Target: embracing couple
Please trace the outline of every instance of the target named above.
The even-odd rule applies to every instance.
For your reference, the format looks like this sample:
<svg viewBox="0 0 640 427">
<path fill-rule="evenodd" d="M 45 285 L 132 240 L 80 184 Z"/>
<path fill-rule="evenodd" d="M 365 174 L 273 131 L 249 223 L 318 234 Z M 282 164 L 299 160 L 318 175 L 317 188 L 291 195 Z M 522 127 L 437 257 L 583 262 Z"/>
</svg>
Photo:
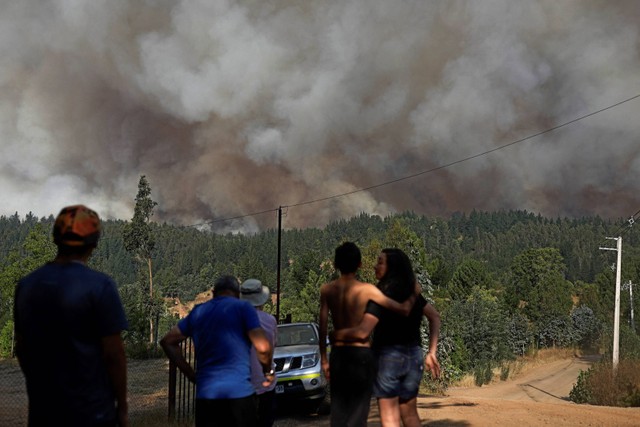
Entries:
<svg viewBox="0 0 640 427">
<path fill-rule="evenodd" d="M 417 395 L 425 365 L 430 371 L 433 378 L 440 376 L 440 368 L 436 355 L 436 350 L 441 319 L 436 309 L 423 298 L 408 256 L 400 249 L 384 249 L 379 255 L 375 270 L 378 286 L 359 281 L 355 275 L 361 264 L 361 252 L 353 242 L 347 242 L 335 249 L 334 266 L 340 273 L 339 278 L 321 286 L 320 329 L 320 348 L 323 371 L 330 382 L 332 426 L 366 426 L 372 393 L 377 399 L 383 427 L 400 426 L 421 426 L 417 410 Z M 429 349 L 423 363 L 420 328 L 423 315 L 429 322 Z M 333 325 L 332 348 L 328 358 L 326 348 L 329 314 Z M 369 338 L 374 329 L 373 340 Z"/>
</svg>

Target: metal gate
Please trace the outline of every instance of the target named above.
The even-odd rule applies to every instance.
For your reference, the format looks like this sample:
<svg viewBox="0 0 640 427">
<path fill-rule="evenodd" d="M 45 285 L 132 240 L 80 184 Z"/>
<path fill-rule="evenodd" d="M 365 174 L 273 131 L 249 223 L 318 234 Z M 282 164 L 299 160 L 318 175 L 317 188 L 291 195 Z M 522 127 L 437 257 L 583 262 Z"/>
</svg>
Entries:
<svg viewBox="0 0 640 427">
<path fill-rule="evenodd" d="M 169 368 L 168 407 L 168 418 L 172 421 L 180 421 L 194 418 L 195 414 L 195 383 L 190 382 L 184 374 L 177 368 L 176 364 L 170 361 Z M 195 350 L 191 337 L 180 343 L 181 352 L 189 364 L 193 366 L 194 370 L 196 369 Z"/>
</svg>

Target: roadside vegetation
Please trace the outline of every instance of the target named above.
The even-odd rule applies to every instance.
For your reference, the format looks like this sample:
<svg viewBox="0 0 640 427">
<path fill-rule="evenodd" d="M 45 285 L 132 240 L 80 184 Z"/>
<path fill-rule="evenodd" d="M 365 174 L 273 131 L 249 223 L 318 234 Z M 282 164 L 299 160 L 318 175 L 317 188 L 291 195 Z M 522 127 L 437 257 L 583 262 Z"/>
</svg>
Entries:
<svg viewBox="0 0 640 427">
<path fill-rule="evenodd" d="M 534 351 L 525 355 L 516 357 L 513 360 L 505 361 L 500 365 L 490 370 L 480 370 L 464 374 L 461 378 L 452 382 L 447 386 L 454 387 L 476 387 L 514 379 L 526 374 L 533 369 L 542 365 L 558 360 L 565 360 L 570 359 L 576 356 L 576 352 L 572 349 L 566 348 L 550 348 Z M 438 395 L 446 395 L 446 389 L 448 388 L 438 381 L 433 381 L 428 374 L 423 379 L 423 383 L 421 389 L 421 394 Z"/>
<path fill-rule="evenodd" d="M 630 328 L 626 325 L 621 325 L 619 362 L 614 370 L 611 353 L 605 354 L 599 363 L 594 364 L 589 370 L 581 372 L 573 389 L 570 394 L 570 399 L 574 402 L 595 405 L 629 407 L 640 407 L 640 337 Z"/>
<path fill-rule="evenodd" d="M 424 295 L 441 313 L 442 323 L 438 353 L 444 374 L 437 382 L 425 375 L 424 389 L 436 393 L 470 377 L 477 386 L 515 376 L 526 358 L 554 349 L 604 355 L 602 369 L 596 366 L 581 376 L 575 402 L 594 402 L 594 393 L 589 394 L 589 381 L 606 370 L 604 364 L 611 354 L 615 283 L 614 254 L 598 249 L 612 244 L 604 237 L 624 233 L 622 283 L 640 283 L 640 232 L 637 227 L 623 227 L 624 221 L 609 221 L 597 217 L 571 218 L 547 218 L 524 211 L 474 212 L 444 218 L 420 216 L 410 212 L 381 217 L 364 213 L 352 218 L 336 220 L 323 228 L 285 229 L 282 233 L 280 321 L 318 321 L 319 285 L 333 278 L 332 258 L 335 247 L 346 240 L 355 241 L 363 251 L 362 280 L 375 282 L 373 267 L 382 247 L 400 247 L 410 256 Z M 125 337 L 129 359 L 163 359 L 156 342 L 178 319 L 175 307 L 183 307 L 208 290 L 220 274 L 233 274 L 243 280 L 255 276 L 276 291 L 277 231 L 272 229 L 250 234 L 232 233 L 152 222 L 154 203 L 149 183 L 142 178 L 135 199 L 137 211 L 131 221 L 105 220 L 103 236 L 89 265 L 115 277 L 130 325 Z M 17 279 L 52 258 L 55 251 L 50 235 L 53 219 L 16 215 L 0 217 L 0 357 L 13 358 L 13 293 Z M 621 322 L 624 336 L 621 340 L 621 363 L 640 359 L 640 351 L 636 350 L 637 333 L 628 326 L 632 301 L 624 290 L 621 299 Z M 634 402 L 635 384 L 620 384 L 620 390 L 628 390 L 629 399 L 615 398 L 620 405 Z M 268 303 L 265 310 L 275 315 L 277 305 Z M 427 326 L 423 328 L 424 345 L 428 342 Z"/>
<path fill-rule="evenodd" d="M 570 398 L 573 402 L 593 405 L 627 407 L 640 407 L 640 360 L 626 359 L 619 362 L 617 370 L 613 369 L 611 360 L 601 362 L 594 365 L 587 371 L 582 371 L 575 385 L 570 394 Z"/>
</svg>

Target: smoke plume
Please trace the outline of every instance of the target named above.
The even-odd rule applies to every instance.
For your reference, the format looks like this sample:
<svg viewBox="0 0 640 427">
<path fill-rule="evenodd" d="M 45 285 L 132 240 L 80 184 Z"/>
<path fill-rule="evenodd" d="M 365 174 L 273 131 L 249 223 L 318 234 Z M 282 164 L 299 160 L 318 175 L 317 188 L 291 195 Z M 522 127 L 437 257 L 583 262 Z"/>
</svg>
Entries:
<svg viewBox="0 0 640 427">
<path fill-rule="evenodd" d="M 481 157 L 365 191 L 354 191 L 423 172 L 502 146 L 640 93 L 640 11 L 637 0 L 603 1 L 421 1 L 350 0 L 321 2 L 198 0 L 191 1 L 23 0 L 4 3 L 0 20 L 0 214 L 55 214 L 65 204 L 84 202 L 107 218 L 131 219 L 139 175 L 147 176 L 158 204 L 155 219 L 188 226 L 287 206 L 286 227 L 316 226 L 362 212 L 381 215 L 408 210 L 431 215 L 447 215 L 457 211 L 523 209 L 549 216 L 597 215 L 620 218 L 640 209 L 640 142 L 640 100 L 631 101 L 571 125 Z M 275 226 L 275 212 L 219 223 L 215 227 L 248 231 Z"/>
</svg>

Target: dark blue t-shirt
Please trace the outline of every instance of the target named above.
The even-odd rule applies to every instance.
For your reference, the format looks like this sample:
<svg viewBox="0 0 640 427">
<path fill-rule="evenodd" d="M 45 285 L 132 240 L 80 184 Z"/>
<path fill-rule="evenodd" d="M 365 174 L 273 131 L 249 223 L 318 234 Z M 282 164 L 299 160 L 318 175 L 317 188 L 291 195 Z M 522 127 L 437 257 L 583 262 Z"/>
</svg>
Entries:
<svg viewBox="0 0 640 427">
<path fill-rule="evenodd" d="M 249 302 L 227 296 L 218 296 L 207 302 L 196 306 L 187 316 L 177 324 L 183 335 L 193 337 L 196 353 L 196 397 L 202 399 L 232 399 L 250 396 L 255 392 L 250 379 L 250 357 L 251 343 L 247 332 L 261 326 L 255 309 Z"/>
<path fill-rule="evenodd" d="M 26 380 L 29 399 L 30 418 L 36 419 L 39 414 L 60 425 L 91 425 L 100 421 L 115 418 L 115 395 L 108 376 L 102 350 L 101 341 L 103 337 L 119 333 L 129 326 L 114 282 L 109 276 L 91 269 L 78 261 L 64 264 L 49 263 L 20 280 L 16 288 L 14 313 L 16 331 L 20 336 L 20 360 Z"/>
</svg>

